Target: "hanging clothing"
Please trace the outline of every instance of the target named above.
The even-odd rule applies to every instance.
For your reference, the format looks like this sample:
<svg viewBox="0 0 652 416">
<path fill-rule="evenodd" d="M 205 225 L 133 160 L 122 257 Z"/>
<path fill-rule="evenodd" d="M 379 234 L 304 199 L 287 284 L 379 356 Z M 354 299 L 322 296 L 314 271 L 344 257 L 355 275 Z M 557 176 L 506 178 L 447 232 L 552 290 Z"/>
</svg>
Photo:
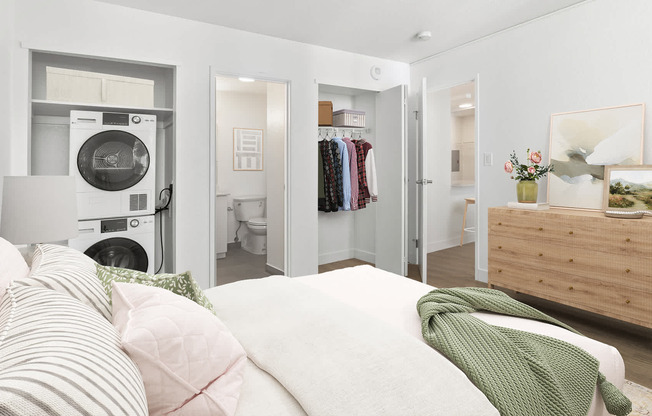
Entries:
<svg viewBox="0 0 652 416">
<path fill-rule="evenodd" d="M 318 145 L 318 205 L 318 211 L 326 211 L 325 189 L 323 163 L 323 159 L 321 149 L 321 145 Z"/>
<path fill-rule="evenodd" d="M 323 211 L 327 212 L 338 211 L 336 191 L 336 185 L 335 170 L 332 152 L 330 142 L 331 141 L 323 140 L 319 142 L 319 146 L 323 162 L 322 162 L 324 178 L 324 200 Z"/>
<path fill-rule="evenodd" d="M 365 165 L 367 176 L 367 182 L 370 198 L 372 202 L 377 202 L 378 198 L 378 184 L 375 163 L 375 159 L 373 149 L 370 148 L 367 153 L 365 160 Z"/>
<path fill-rule="evenodd" d="M 370 143 L 362 140 L 365 158 L 365 165 L 367 184 L 367 188 L 368 192 L 367 196 L 372 202 L 377 202 L 378 190 L 377 176 L 376 173 L 375 158 L 372 146 Z M 368 198 L 367 202 L 369 202 Z"/>
<path fill-rule="evenodd" d="M 364 151 L 362 142 L 359 140 L 354 141 L 355 146 L 357 155 L 358 175 L 358 208 L 361 209 L 366 207 L 366 202 L 369 197 L 369 193 L 367 189 L 367 184 Z"/>
<path fill-rule="evenodd" d="M 351 192 L 351 210 L 357 210 L 358 208 L 359 187 L 358 186 L 359 181 L 358 178 L 358 168 L 357 153 L 355 144 L 348 138 L 343 138 L 344 143 L 346 144 L 349 157 L 350 174 Z"/>
<path fill-rule="evenodd" d="M 333 189 L 336 202 L 336 206 L 339 207 L 343 205 L 343 180 L 342 169 L 343 171 L 338 143 L 332 140 L 330 142 L 330 147 L 332 155 L 334 168 L 334 189 Z M 333 210 L 337 212 L 337 209 Z"/>
<path fill-rule="evenodd" d="M 341 139 L 343 138 L 335 137 L 331 141 L 337 143 L 340 152 L 340 156 L 342 168 L 342 200 L 343 204 L 339 206 L 341 210 L 345 210 L 347 211 L 351 209 L 351 183 L 350 174 L 349 157 L 346 143 Z"/>
</svg>

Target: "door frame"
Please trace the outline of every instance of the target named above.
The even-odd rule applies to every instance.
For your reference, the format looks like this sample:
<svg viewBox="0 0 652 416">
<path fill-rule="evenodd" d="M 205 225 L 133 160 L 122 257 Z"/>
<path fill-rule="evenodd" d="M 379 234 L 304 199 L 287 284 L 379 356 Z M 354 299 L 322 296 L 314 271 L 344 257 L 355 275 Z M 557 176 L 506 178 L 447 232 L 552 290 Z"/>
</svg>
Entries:
<svg viewBox="0 0 652 416">
<path fill-rule="evenodd" d="M 210 125 L 209 138 L 209 226 L 209 281 L 210 287 L 216 286 L 217 282 L 216 257 L 215 247 L 216 207 L 215 194 L 217 181 L 216 164 L 215 158 L 217 134 L 216 123 L 216 77 L 234 78 L 245 77 L 259 81 L 285 84 L 286 88 L 285 125 L 285 133 L 284 144 L 285 148 L 283 165 L 284 169 L 284 195 L 283 199 L 284 205 L 284 260 L 283 271 L 286 276 L 291 276 L 290 264 L 289 239 L 290 222 L 289 208 L 291 181 L 288 170 L 290 146 L 290 135 L 291 81 L 283 78 L 265 77 L 248 73 L 235 73 L 223 71 L 210 66 L 209 114 Z"/>
<path fill-rule="evenodd" d="M 480 129 L 480 74 L 476 73 L 471 78 L 467 77 L 462 77 L 457 81 L 444 84 L 433 85 L 427 84 L 427 88 L 424 94 L 427 98 L 428 94 L 444 90 L 448 90 L 456 86 L 471 82 L 474 82 L 475 96 L 475 124 L 474 163 L 474 177 L 473 196 L 476 200 L 475 209 L 473 215 L 476 225 L 476 235 L 474 251 L 475 262 L 474 273 L 474 279 L 479 281 L 480 273 L 479 264 L 480 248 L 478 243 L 478 239 L 480 227 L 480 205 L 481 201 L 478 200 L 480 175 L 479 174 L 482 159 L 479 152 L 481 140 Z M 427 142 L 427 148 L 433 149 L 433 143 Z M 415 192 L 415 205 L 418 205 L 418 197 Z M 417 217 L 417 227 L 416 232 L 418 237 L 418 228 L 420 225 Z M 422 277 L 423 282 L 427 282 L 427 277 Z M 427 199 L 424 203 L 427 213 Z M 421 260 L 417 254 L 418 263 L 421 264 Z M 424 119 L 428 116 L 424 113 L 423 117 Z M 427 83 L 428 78 L 427 75 L 425 78 Z M 423 242 L 424 245 L 429 242 Z M 417 139 L 414 144 L 417 144 Z"/>
</svg>

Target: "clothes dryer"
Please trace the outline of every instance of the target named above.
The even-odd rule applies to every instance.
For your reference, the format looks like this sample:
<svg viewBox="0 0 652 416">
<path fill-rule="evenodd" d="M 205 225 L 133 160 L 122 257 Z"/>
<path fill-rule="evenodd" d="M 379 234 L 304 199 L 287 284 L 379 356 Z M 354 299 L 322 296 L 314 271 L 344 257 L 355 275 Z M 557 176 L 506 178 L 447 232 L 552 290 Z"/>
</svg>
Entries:
<svg viewBox="0 0 652 416">
<path fill-rule="evenodd" d="M 69 174 L 76 177 L 78 216 L 80 220 L 153 214 L 155 209 L 155 191 L 156 175 L 155 171 L 156 115 L 79 111 L 74 110 L 70 115 L 70 151 Z"/>
<path fill-rule="evenodd" d="M 76 238 L 69 240 L 69 246 L 82 252 L 100 264 L 142 271 L 149 273 L 154 273 L 155 264 L 155 216 L 130 217 L 94 220 L 78 221 L 79 234 Z"/>
</svg>

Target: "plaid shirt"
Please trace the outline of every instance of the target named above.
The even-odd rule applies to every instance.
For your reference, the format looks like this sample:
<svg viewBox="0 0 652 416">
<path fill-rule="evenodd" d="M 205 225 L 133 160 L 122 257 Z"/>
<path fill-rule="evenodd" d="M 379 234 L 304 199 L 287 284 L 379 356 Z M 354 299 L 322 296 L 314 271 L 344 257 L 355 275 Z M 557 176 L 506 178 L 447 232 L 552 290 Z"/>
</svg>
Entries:
<svg viewBox="0 0 652 416">
<path fill-rule="evenodd" d="M 367 188 L 367 184 L 365 162 L 365 154 L 362 141 L 354 141 L 355 146 L 357 155 L 358 175 L 358 208 L 366 208 L 366 198 L 369 198 L 369 192 Z"/>
</svg>

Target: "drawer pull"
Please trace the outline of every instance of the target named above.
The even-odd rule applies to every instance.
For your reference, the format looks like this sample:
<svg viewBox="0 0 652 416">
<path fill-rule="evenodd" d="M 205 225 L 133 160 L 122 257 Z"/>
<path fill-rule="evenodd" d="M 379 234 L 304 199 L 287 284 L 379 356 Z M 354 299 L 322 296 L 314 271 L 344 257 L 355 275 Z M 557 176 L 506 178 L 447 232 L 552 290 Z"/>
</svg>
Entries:
<svg viewBox="0 0 652 416">
<path fill-rule="evenodd" d="M 569 262 L 573 262 L 573 261 L 572 257 L 570 260 L 569 258 Z"/>
<path fill-rule="evenodd" d="M 539 253 L 538 256 L 541 256 L 539 257 L 543 256 L 543 253 Z"/>
<path fill-rule="evenodd" d="M 626 273 L 630 273 L 631 270 L 628 268 L 626 269 L 625 270 Z"/>
<path fill-rule="evenodd" d="M 572 235 L 573 233 L 573 231 L 569 231 L 569 235 Z"/>
<path fill-rule="evenodd" d="M 498 273 L 501 273 L 502 271 L 502 269 L 498 269 Z"/>
<path fill-rule="evenodd" d="M 502 225 L 502 222 L 498 222 L 498 225 Z"/>
<path fill-rule="evenodd" d="M 628 299 L 624 302 L 627 304 L 631 303 L 630 302 L 630 300 Z"/>
<path fill-rule="evenodd" d="M 543 281 L 543 279 L 539 279 L 539 281 L 537 282 L 542 283 Z"/>
<path fill-rule="evenodd" d="M 625 238 L 627 239 L 624 241 L 629 242 L 631 241 L 630 238 Z"/>
<path fill-rule="evenodd" d="M 573 286 L 569 286 L 568 290 L 572 290 L 571 291 L 574 289 Z"/>
<path fill-rule="evenodd" d="M 498 249 L 502 249 L 502 246 L 498 246 Z"/>
<path fill-rule="evenodd" d="M 539 227 L 538 230 L 541 231 L 544 229 L 541 227 Z"/>
</svg>

